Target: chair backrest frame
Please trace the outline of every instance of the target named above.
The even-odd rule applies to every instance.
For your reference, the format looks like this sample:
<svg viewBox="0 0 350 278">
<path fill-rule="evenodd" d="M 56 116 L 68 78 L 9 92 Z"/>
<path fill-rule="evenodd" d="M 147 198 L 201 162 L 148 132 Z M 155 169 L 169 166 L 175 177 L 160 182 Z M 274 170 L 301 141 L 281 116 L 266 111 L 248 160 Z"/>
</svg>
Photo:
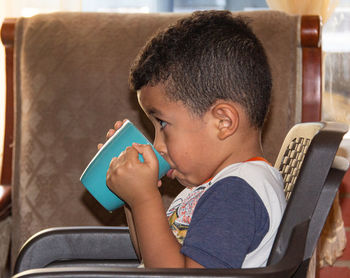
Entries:
<svg viewBox="0 0 350 278">
<path fill-rule="evenodd" d="M 320 45 L 321 30 L 321 20 L 319 16 L 307 15 L 301 16 L 300 32 L 302 55 L 302 122 L 313 121 L 319 121 L 321 116 L 321 102 L 322 96 L 321 92 L 322 78 L 321 72 L 322 66 L 322 53 Z M 5 18 L 1 28 L 1 38 L 2 42 L 5 47 L 6 67 L 6 94 L 5 127 L 2 165 L 0 181 L 1 185 L 12 185 L 12 159 L 14 131 L 14 51 L 15 31 L 17 18 Z"/>
<path fill-rule="evenodd" d="M 311 220 L 310 229 L 311 233 L 308 236 L 308 240 L 304 256 L 304 260 L 310 259 L 315 248 L 318 237 L 314 237 L 316 233 L 320 233 L 324 224 L 320 222 L 315 222 L 314 216 L 325 221 L 327 213 L 321 216 L 321 210 L 314 214 L 316 208 L 320 209 L 325 208 L 330 209 L 330 205 L 333 201 L 335 194 L 329 195 L 322 192 L 326 181 L 338 186 L 341 183 L 336 184 L 332 182 L 333 176 L 330 170 L 340 143 L 344 135 L 348 129 L 345 124 L 333 123 L 311 123 L 306 125 L 311 125 L 309 136 L 315 134 L 312 139 L 308 148 L 290 198 L 288 203 L 273 246 L 269 259 L 268 264 L 276 264 L 284 255 L 293 227 L 305 221 Z M 282 162 L 281 154 L 285 153 L 285 148 L 294 137 L 287 135 L 286 142 L 282 148 L 277 162 Z M 292 134 L 294 129 L 302 125 L 298 125 L 291 130 Z M 320 196 L 322 196 L 322 204 L 320 201 Z"/>
</svg>

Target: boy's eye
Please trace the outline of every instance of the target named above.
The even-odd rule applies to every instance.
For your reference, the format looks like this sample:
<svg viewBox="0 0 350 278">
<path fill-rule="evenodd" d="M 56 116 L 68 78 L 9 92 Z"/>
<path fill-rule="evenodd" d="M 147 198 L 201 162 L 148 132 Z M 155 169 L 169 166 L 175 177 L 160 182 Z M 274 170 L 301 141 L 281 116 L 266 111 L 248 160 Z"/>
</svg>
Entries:
<svg viewBox="0 0 350 278">
<path fill-rule="evenodd" d="M 161 127 L 161 129 L 164 129 L 166 126 L 167 124 L 168 123 L 162 120 L 158 119 L 157 120 L 159 123 Z"/>
</svg>

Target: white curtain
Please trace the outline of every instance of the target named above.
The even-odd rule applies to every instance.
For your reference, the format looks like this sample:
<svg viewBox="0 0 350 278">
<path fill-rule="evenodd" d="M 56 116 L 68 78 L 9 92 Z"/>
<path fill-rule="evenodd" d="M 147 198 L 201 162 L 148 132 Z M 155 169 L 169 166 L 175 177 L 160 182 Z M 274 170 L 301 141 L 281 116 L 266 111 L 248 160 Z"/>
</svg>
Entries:
<svg viewBox="0 0 350 278">
<path fill-rule="evenodd" d="M 266 1 L 270 8 L 283 11 L 292 14 L 299 14 L 301 15 L 312 14 L 321 15 L 323 22 L 326 22 L 338 3 L 338 0 L 266 0 Z"/>
</svg>

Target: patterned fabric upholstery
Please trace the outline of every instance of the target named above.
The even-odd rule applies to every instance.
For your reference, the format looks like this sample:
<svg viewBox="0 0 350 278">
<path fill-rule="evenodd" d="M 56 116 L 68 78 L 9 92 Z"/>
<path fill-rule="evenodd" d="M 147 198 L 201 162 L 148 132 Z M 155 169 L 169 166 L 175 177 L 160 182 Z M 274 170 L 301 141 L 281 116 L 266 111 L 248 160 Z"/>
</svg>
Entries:
<svg viewBox="0 0 350 278">
<path fill-rule="evenodd" d="M 12 263 L 21 245 L 33 234 L 45 228 L 57 226 L 92 225 L 125 225 L 122 209 L 109 214 L 94 200 L 79 182 L 80 175 L 97 150 L 97 144 L 104 141 L 107 130 L 112 127 L 116 120 L 128 118 L 152 138 L 152 127 L 138 107 L 137 100 L 134 92 L 129 92 L 127 83 L 129 67 L 138 51 L 152 33 L 177 19 L 182 15 L 174 14 L 127 14 L 85 13 L 53 13 L 27 18 L 20 18 L 16 24 L 15 43 L 15 133 L 13 187 L 13 196 Z M 251 26 L 264 45 L 270 62 L 273 78 L 273 94 L 271 111 L 264 133 L 264 147 L 268 160 L 274 161 L 287 132 L 295 122 L 300 122 L 300 93 L 298 31 L 300 18 L 273 11 L 241 13 L 250 18 Z M 165 181 L 162 190 L 165 204 L 181 189 L 175 182 Z"/>
</svg>

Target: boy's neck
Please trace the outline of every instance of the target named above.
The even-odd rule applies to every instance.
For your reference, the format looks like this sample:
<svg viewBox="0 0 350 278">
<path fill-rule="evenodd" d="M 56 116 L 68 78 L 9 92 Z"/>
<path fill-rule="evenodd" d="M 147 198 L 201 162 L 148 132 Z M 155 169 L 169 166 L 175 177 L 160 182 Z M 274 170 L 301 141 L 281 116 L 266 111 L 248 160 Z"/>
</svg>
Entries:
<svg viewBox="0 0 350 278">
<path fill-rule="evenodd" d="M 232 138 L 231 142 L 227 145 L 227 151 L 221 164 L 217 169 L 216 174 L 223 169 L 232 164 L 243 162 L 251 159 L 255 157 L 264 157 L 261 145 L 261 134 L 260 130 L 253 130 L 253 132 L 249 132 L 249 136 L 239 136 Z"/>
</svg>

